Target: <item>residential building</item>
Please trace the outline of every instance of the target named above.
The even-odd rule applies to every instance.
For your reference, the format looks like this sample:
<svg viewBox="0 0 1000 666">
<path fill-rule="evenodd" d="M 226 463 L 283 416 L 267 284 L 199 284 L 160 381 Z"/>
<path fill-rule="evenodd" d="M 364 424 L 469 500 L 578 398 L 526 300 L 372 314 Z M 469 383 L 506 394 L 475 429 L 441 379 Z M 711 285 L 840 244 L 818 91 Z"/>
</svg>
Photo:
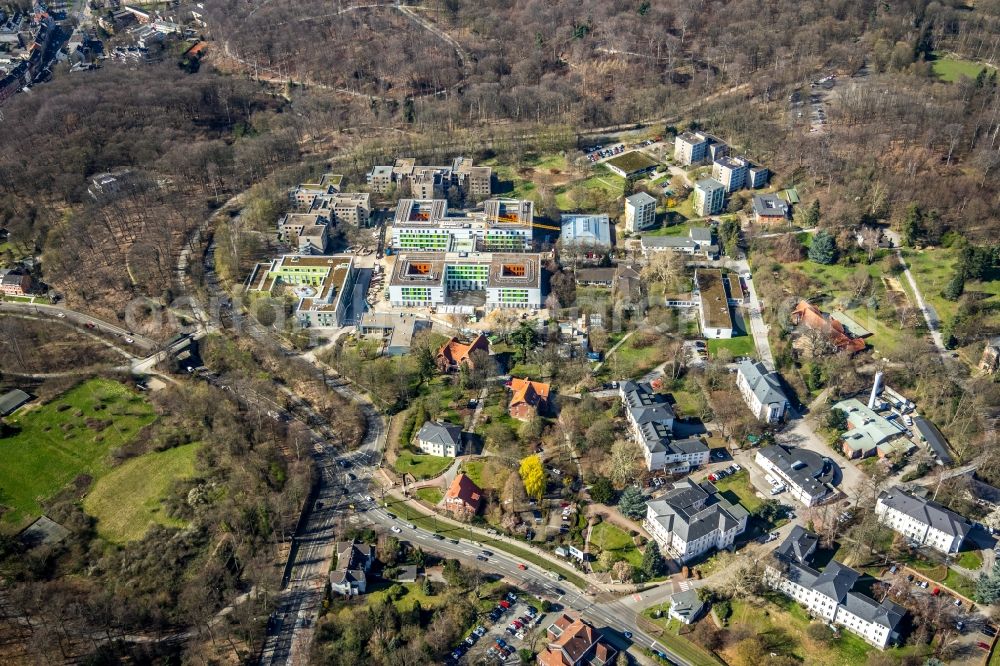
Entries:
<svg viewBox="0 0 1000 666">
<path fill-rule="evenodd" d="M 627 380 L 619 383 L 619 396 L 622 401 L 626 418 L 629 424 L 634 438 L 642 440 L 642 426 L 649 424 L 658 424 L 669 430 L 673 428 L 675 416 L 674 410 L 667 401 L 665 395 L 655 392 L 651 385 L 645 382 L 640 383 Z"/>
<path fill-rule="evenodd" d="M 707 227 L 691 227 L 687 236 L 643 236 L 640 240 L 641 247 L 644 255 L 648 256 L 652 253 L 662 251 L 682 252 L 691 255 L 700 254 L 709 259 L 718 259 L 720 247 L 714 240 L 712 230 Z"/>
<path fill-rule="evenodd" d="M 635 303 L 640 303 L 642 299 L 642 285 L 641 274 L 639 266 L 633 264 L 619 263 L 616 270 L 615 283 L 613 289 L 613 295 L 617 298 L 619 303 L 625 303 L 626 307 L 631 309 Z"/>
<path fill-rule="evenodd" d="M 920 438 L 929 448 L 938 465 L 951 465 L 953 460 L 947 440 L 934 423 L 920 416 L 912 417 L 913 424 Z"/>
<path fill-rule="evenodd" d="M 372 211 L 369 192 L 362 193 L 337 193 L 324 196 L 316 197 L 309 210 L 313 212 L 317 212 L 326 215 L 334 224 L 349 224 L 356 227 L 365 228 L 370 226 Z"/>
<path fill-rule="evenodd" d="M 9 296 L 24 296 L 29 294 L 32 286 L 32 279 L 28 274 L 19 269 L 14 269 L 4 272 L 0 278 L 0 293 Z"/>
<path fill-rule="evenodd" d="M 724 549 L 733 545 L 736 536 L 745 530 L 749 513 L 740 505 L 732 503 L 719 494 L 715 486 L 707 482 L 698 484 L 689 478 L 674 484 L 672 489 L 658 499 L 647 503 L 647 515 L 643 522 L 644 527 L 658 543 L 662 551 L 682 561 L 687 562 L 713 549 Z"/>
<path fill-rule="evenodd" d="M 787 221 L 790 216 L 790 207 L 787 202 L 775 195 L 771 194 L 765 194 L 761 195 L 754 195 L 752 199 L 753 221 L 758 224 L 781 224 Z"/>
<path fill-rule="evenodd" d="M 663 394 L 656 393 L 649 383 L 638 383 L 631 381 L 622 381 L 619 385 L 619 393 L 632 436 L 639 445 L 643 453 L 646 468 L 651 471 L 667 468 L 672 473 L 687 472 L 692 468 L 709 462 L 709 447 L 698 438 L 675 438 L 673 429 L 675 413 Z"/>
<path fill-rule="evenodd" d="M 726 292 L 722 271 L 718 269 L 708 269 L 698 268 L 695 272 L 695 297 L 699 304 L 699 318 L 704 338 L 725 339 L 733 337 L 733 322 L 729 307 L 729 299 Z"/>
<path fill-rule="evenodd" d="M 576 284 L 584 286 L 594 286 L 611 288 L 614 285 L 617 272 L 617 267 L 598 267 L 594 268 L 579 268 L 575 270 Z"/>
<path fill-rule="evenodd" d="M 636 150 L 623 153 L 610 158 L 604 162 L 604 166 L 613 173 L 623 178 L 637 178 L 656 169 L 659 162 L 643 152 Z"/>
<path fill-rule="evenodd" d="M 756 417 L 761 421 L 767 423 L 777 423 L 782 421 L 789 406 L 789 402 L 783 391 L 778 373 L 767 369 L 761 362 L 745 359 L 737 365 L 737 386 L 747 405 Z"/>
<path fill-rule="evenodd" d="M 315 213 L 287 213 L 278 221 L 278 239 L 293 246 L 297 254 L 323 254 L 326 250 L 329 237 L 329 220 L 322 215 Z"/>
<path fill-rule="evenodd" d="M 907 453 L 914 448 L 914 444 L 905 435 L 907 430 L 894 413 L 889 413 L 889 418 L 884 417 L 854 397 L 837 403 L 832 408 L 844 412 L 847 418 L 848 428 L 841 436 L 841 447 L 844 455 L 850 459 L 869 457 L 876 454 L 881 458 L 896 452 Z"/>
<path fill-rule="evenodd" d="M 316 198 L 339 193 L 343 182 L 343 175 L 325 172 L 316 182 L 304 182 L 295 187 L 290 188 L 288 192 L 290 205 L 294 208 L 301 210 L 311 208 Z"/>
<path fill-rule="evenodd" d="M 808 328 L 825 334 L 831 343 L 837 350 L 852 354 L 862 351 L 866 348 L 866 342 L 860 337 L 852 336 L 845 327 L 840 318 L 822 313 L 817 307 L 802 299 L 791 313 L 791 321 L 793 325 L 802 325 Z"/>
<path fill-rule="evenodd" d="M 248 292 L 261 292 L 277 297 L 289 292 L 297 298 L 295 313 L 301 326 L 334 327 L 343 326 L 347 321 L 347 315 L 355 309 L 352 305 L 355 300 L 363 303 L 364 294 L 355 294 L 357 271 L 353 256 L 345 255 L 313 256 L 285 255 L 266 263 L 260 263 L 255 266 L 246 284 Z"/>
<path fill-rule="evenodd" d="M 905 491 L 901 486 L 896 486 L 891 489 L 880 493 L 876 505 L 876 514 L 881 522 L 911 540 L 923 546 L 928 546 L 945 554 L 958 553 L 965 539 L 972 529 L 972 524 L 968 519 L 931 500 L 922 499 Z"/>
<path fill-rule="evenodd" d="M 760 468 L 785 485 L 791 495 L 803 505 L 810 507 L 834 496 L 833 484 L 838 466 L 831 460 L 807 449 L 782 445 L 773 445 L 758 449 L 754 460 Z"/>
<path fill-rule="evenodd" d="M 685 132 L 677 135 L 675 142 L 674 159 L 680 166 L 687 166 L 700 163 L 706 160 L 715 160 L 727 154 L 728 149 L 725 143 L 713 136 L 703 132 Z"/>
<path fill-rule="evenodd" d="M 701 614 L 707 605 L 699 598 L 698 589 L 689 589 L 674 594 L 669 597 L 670 601 L 670 607 L 668 611 L 668 617 L 675 619 L 681 623 L 687 625 L 693 623 Z"/>
<path fill-rule="evenodd" d="M 744 188 L 747 184 L 750 162 L 740 157 L 723 156 L 714 161 L 712 167 L 712 179 L 722 184 L 726 193 L 732 193 Z"/>
<path fill-rule="evenodd" d="M 442 457 L 456 457 L 462 454 L 463 446 L 463 437 L 461 427 L 444 422 L 432 421 L 426 421 L 415 436 L 415 442 L 419 449 L 427 454 Z"/>
<path fill-rule="evenodd" d="M 332 591 L 347 596 L 362 594 L 366 593 L 367 574 L 375 560 L 375 545 L 361 544 L 353 542 L 337 542 L 335 546 L 337 554 L 337 567 L 328 575 Z"/>
<path fill-rule="evenodd" d="M 701 217 L 706 217 L 720 213 L 723 209 L 725 200 L 725 187 L 719 182 L 710 178 L 700 179 L 695 185 L 694 192 L 695 199 L 694 202 L 694 210 L 695 214 Z"/>
<path fill-rule="evenodd" d="M 610 666 L 614 663 L 617 652 L 613 647 L 603 641 L 601 633 L 592 625 L 579 617 L 575 618 L 563 613 L 547 629 L 548 644 L 537 656 L 538 663 L 542 666 Z"/>
<path fill-rule="evenodd" d="M 980 371 L 987 374 L 995 374 L 1000 368 L 1000 335 L 990 339 L 986 342 L 979 365 Z"/>
<path fill-rule="evenodd" d="M 511 391 L 509 410 L 510 416 L 523 421 L 529 420 L 537 415 L 546 413 L 549 408 L 550 384 L 514 377 L 506 384 Z"/>
<path fill-rule="evenodd" d="M 879 602 L 854 589 L 861 577 L 860 573 L 834 560 L 821 572 L 811 567 L 818 542 L 817 535 L 796 525 L 779 547 L 775 550 L 766 566 L 764 579 L 767 584 L 804 606 L 810 615 L 843 627 L 880 649 L 900 641 L 901 622 L 907 612 L 904 608 L 887 599 Z"/>
<path fill-rule="evenodd" d="M 403 199 L 398 202 L 393 223 L 392 248 L 398 251 L 415 250 L 453 252 L 493 251 L 517 252 L 531 250 L 533 246 L 532 228 L 533 212 L 533 202 L 529 200 L 492 199 L 485 202 L 483 213 L 472 212 L 449 216 L 445 199 Z"/>
<path fill-rule="evenodd" d="M 446 508 L 453 513 L 465 517 L 471 517 L 479 511 L 482 501 L 482 490 L 465 474 L 460 472 L 455 478 L 447 490 L 444 500 Z"/>
<path fill-rule="evenodd" d="M 414 158 L 398 158 L 392 166 L 376 166 L 368 173 L 367 182 L 376 193 L 385 193 L 394 185 L 398 187 L 409 187 L 413 197 L 420 199 L 440 198 L 446 196 L 451 188 L 457 188 L 463 197 L 477 200 L 481 200 L 490 196 L 492 185 L 492 169 L 488 167 L 476 167 L 469 158 L 457 157 L 450 166 L 416 166 Z"/>
<path fill-rule="evenodd" d="M 440 372 L 456 372 L 463 366 L 475 367 L 471 354 L 476 351 L 489 352 L 489 342 L 485 335 L 479 334 L 471 343 L 462 343 L 457 338 L 453 337 L 440 348 L 435 359 L 436 364 Z"/>
<path fill-rule="evenodd" d="M 637 233 L 655 225 L 656 217 L 656 199 L 645 192 L 638 192 L 625 198 L 625 229 L 632 233 Z"/>
<path fill-rule="evenodd" d="M 396 259 L 392 277 L 389 282 L 389 300 L 395 307 L 432 307 L 448 304 L 460 298 L 465 302 L 481 305 L 488 309 L 505 308 L 538 309 L 543 303 L 540 254 L 513 254 L 415 252 L 401 255 Z"/>
<path fill-rule="evenodd" d="M 575 244 L 585 246 L 591 246 L 603 248 L 610 248 L 612 243 L 609 218 L 607 215 L 587 215 L 566 214 L 562 215 L 560 240 L 562 244 Z"/>
<path fill-rule="evenodd" d="M 770 174 L 767 168 L 750 163 L 748 167 L 746 187 L 752 189 L 760 188 L 766 186 Z"/>
</svg>

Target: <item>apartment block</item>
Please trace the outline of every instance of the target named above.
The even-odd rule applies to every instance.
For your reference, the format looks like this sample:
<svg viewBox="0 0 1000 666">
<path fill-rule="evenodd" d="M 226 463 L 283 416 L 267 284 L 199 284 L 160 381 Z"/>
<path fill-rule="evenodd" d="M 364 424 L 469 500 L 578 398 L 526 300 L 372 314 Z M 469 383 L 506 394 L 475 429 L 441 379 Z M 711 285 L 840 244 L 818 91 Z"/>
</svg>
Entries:
<svg viewBox="0 0 1000 666">
<path fill-rule="evenodd" d="M 706 217 L 717 214 L 723 210 L 726 190 L 724 185 L 716 180 L 707 178 L 698 181 L 695 186 L 694 190 L 695 198 L 694 210 L 697 215 L 701 217 Z"/>
<path fill-rule="evenodd" d="M 656 393 L 650 384 L 624 381 L 619 384 L 619 393 L 630 428 L 630 433 L 642 450 L 646 467 L 650 472 L 667 468 L 672 473 L 687 472 L 692 468 L 709 462 L 709 447 L 698 438 L 676 437 L 673 429 L 675 413 L 663 394 Z"/>
<path fill-rule="evenodd" d="M 396 307 L 430 307 L 455 303 L 459 296 L 464 304 L 481 305 L 489 309 L 501 307 L 538 309 L 543 304 L 540 254 L 531 254 L 414 252 L 400 255 L 397 259 L 389 286 L 389 301 Z"/>
<path fill-rule="evenodd" d="M 322 254 L 326 251 L 329 229 L 329 220 L 321 214 L 313 213 L 288 213 L 278 220 L 278 239 L 293 246 L 297 254 Z"/>
<path fill-rule="evenodd" d="M 894 530 L 919 544 L 931 547 L 945 554 L 957 553 L 973 527 L 969 520 L 936 502 L 919 498 L 896 485 L 891 490 L 881 493 L 876 504 L 876 514 L 881 522 Z"/>
<path fill-rule="evenodd" d="M 625 198 L 625 229 L 632 233 L 636 233 L 649 228 L 655 225 L 656 199 L 645 192 L 639 192 Z"/>
<path fill-rule="evenodd" d="M 450 166 L 417 166 L 413 158 L 398 158 L 392 166 L 375 166 L 369 173 L 366 180 L 376 193 L 386 193 L 394 184 L 398 187 L 409 186 L 412 197 L 420 199 L 444 198 L 452 187 L 458 188 L 462 196 L 470 199 L 481 200 L 489 197 L 492 191 L 492 167 L 475 166 L 472 160 L 462 157 L 457 157 Z"/>
<path fill-rule="evenodd" d="M 833 483 L 837 469 L 836 464 L 828 458 L 803 448 L 780 445 L 773 445 L 759 449 L 754 459 L 758 466 L 777 481 L 785 486 L 793 497 L 807 507 L 813 506 L 833 495 Z"/>
<path fill-rule="evenodd" d="M 642 525 L 654 538 L 664 553 L 685 562 L 713 549 L 724 549 L 732 546 L 736 536 L 745 531 L 749 514 L 741 505 L 732 503 L 719 494 L 715 486 L 708 482 L 698 484 L 689 478 L 678 483 L 660 498 L 647 503 L 647 515 Z"/>
<path fill-rule="evenodd" d="M 765 582 L 803 606 L 810 615 L 845 628 L 881 650 L 891 643 L 899 643 L 901 623 L 907 612 L 904 608 L 886 599 L 880 602 L 855 589 L 862 574 L 834 560 L 821 572 L 811 566 L 818 544 L 818 536 L 796 525 L 770 558 L 765 569 Z"/>
<path fill-rule="evenodd" d="M 747 182 L 749 166 L 749 162 L 742 158 L 736 157 L 724 156 L 713 162 L 712 171 L 712 179 L 722 184 L 728 194 L 744 188 Z"/>
<path fill-rule="evenodd" d="M 675 140 L 674 160 L 682 166 L 697 164 L 707 160 L 715 160 L 727 154 L 729 149 L 724 142 L 709 134 L 702 132 L 685 132 L 678 135 Z"/>
<path fill-rule="evenodd" d="M 760 362 L 747 359 L 740 362 L 737 367 L 737 386 L 747 405 L 759 420 L 766 423 L 778 423 L 783 419 L 790 404 L 783 392 L 778 374 L 774 371 L 770 371 Z"/>
</svg>

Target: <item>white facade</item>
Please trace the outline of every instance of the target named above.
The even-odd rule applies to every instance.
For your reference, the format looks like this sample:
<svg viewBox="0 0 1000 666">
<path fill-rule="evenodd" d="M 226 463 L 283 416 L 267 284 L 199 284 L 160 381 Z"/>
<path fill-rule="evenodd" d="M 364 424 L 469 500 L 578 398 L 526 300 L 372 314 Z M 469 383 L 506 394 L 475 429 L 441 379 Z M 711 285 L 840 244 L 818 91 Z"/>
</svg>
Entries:
<svg viewBox="0 0 1000 666">
<path fill-rule="evenodd" d="M 625 229 L 632 233 L 636 233 L 655 225 L 656 200 L 648 194 L 642 192 L 627 197 L 625 201 Z"/>
<path fill-rule="evenodd" d="M 765 580 L 771 587 L 780 591 L 806 608 L 810 614 L 831 623 L 842 626 L 861 637 L 867 642 L 881 649 L 888 645 L 891 632 L 889 628 L 881 624 L 868 621 L 849 611 L 846 606 L 820 592 L 798 584 L 783 576 L 778 570 L 771 566 L 766 566 Z"/>
<path fill-rule="evenodd" d="M 730 547 L 735 542 L 735 537 L 744 531 L 746 526 L 746 518 L 728 530 L 722 531 L 717 529 L 695 539 L 688 541 L 676 533 L 668 531 L 658 522 L 649 515 L 653 511 L 647 506 L 647 517 L 643 522 L 643 526 L 654 538 L 662 550 L 683 561 L 689 561 L 715 548 L 720 550 Z"/>
<path fill-rule="evenodd" d="M 755 457 L 755 462 L 765 473 L 769 473 L 786 486 L 792 497 L 807 507 L 813 506 L 829 494 L 829 490 L 824 486 L 816 487 L 814 483 L 812 488 L 802 486 L 789 475 L 785 474 L 780 468 L 758 451 Z"/>
<path fill-rule="evenodd" d="M 890 505 L 894 496 L 902 492 L 898 489 L 894 489 L 889 494 L 879 497 L 876 506 L 876 513 L 881 523 L 912 540 L 946 554 L 957 553 L 960 549 L 967 532 L 953 529 L 941 529 L 942 526 L 954 527 L 955 522 L 948 520 L 935 521 L 938 526 L 927 523 L 930 518 L 918 518 Z M 907 497 L 907 503 L 929 505 L 916 498 Z M 942 511 L 952 514 L 942 507 Z"/>
<path fill-rule="evenodd" d="M 702 179 L 696 183 L 694 190 L 695 199 L 694 206 L 694 210 L 697 215 L 704 217 L 716 214 L 722 211 L 724 205 L 726 188 L 723 184 L 713 179 Z"/>
<path fill-rule="evenodd" d="M 461 454 L 461 449 L 453 443 L 438 442 L 423 440 L 418 440 L 417 444 L 421 451 L 430 455 L 442 457 L 456 457 Z"/>
<path fill-rule="evenodd" d="M 745 361 L 738 364 L 737 379 L 737 386 L 745 402 L 755 416 L 761 421 L 768 423 L 776 423 L 782 420 L 788 407 L 788 402 L 781 390 L 776 373 L 767 371 L 765 367 L 759 363 Z"/>
</svg>

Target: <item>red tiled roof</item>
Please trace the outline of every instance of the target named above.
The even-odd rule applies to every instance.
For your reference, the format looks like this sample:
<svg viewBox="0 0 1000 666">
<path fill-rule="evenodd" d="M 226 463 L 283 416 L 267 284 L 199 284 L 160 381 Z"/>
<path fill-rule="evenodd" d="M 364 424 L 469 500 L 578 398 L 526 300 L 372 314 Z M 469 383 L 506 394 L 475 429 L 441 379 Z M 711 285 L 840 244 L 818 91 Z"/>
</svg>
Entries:
<svg viewBox="0 0 1000 666">
<path fill-rule="evenodd" d="M 482 496 L 482 491 L 468 476 L 463 473 L 459 473 L 450 486 L 446 494 L 446 502 L 460 502 L 470 507 L 474 510 L 478 510 Z"/>
<path fill-rule="evenodd" d="M 471 362 L 470 357 L 473 351 L 478 350 L 489 351 L 489 345 L 488 340 L 484 335 L 480 334 L 472 342 L 467 344 L 460 342 L 457 338 L 453 337 L 442 346 L 438 353 L 438 358 L 444 360 L 451 366 L 457 366 L 464 362 Z"/>
<path fill-rule="evenodd" d="M 839 321 L 829 316 L 824 316 L 822 312 L 812 304 L 802 300 L 797 305 L 792 314 L 792 321 L 797 324 L 803 324 L 813 330 L 826 331 L 831 341 L 839 350 L 854 353 L 861 351 L 866 347 L 865 340 L 858 338 L 852 338 L 848 335 Z"/>
<path fill-rule="evenodd" d="M 512 393 L 510 406 L 514 407 L 520 404 L 527 404 L 533 407 L 548 400 L 550 389 L 550 385 L 545 383 L 537 382 L 526 379 L 511 378 L 510 386 Z"/>
</svg>

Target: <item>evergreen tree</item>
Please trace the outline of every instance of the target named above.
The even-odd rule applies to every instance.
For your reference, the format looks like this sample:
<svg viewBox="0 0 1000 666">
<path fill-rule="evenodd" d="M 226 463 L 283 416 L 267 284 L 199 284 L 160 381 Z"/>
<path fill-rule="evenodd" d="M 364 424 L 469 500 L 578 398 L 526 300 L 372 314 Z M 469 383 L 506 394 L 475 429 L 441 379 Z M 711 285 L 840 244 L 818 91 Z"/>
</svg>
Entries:
<svg viewBox="0 0 1000 666">
<path fill-rule="evenodd" d="M 607 477 L 602 476 L 597 478 L 591 486 L 590 491 L 591 498 L 596 502 L 603 504 L 610 504 L 614 499 L 615 495 L 615 491 L 611 482 Z"/>
<path fill-rule="evenodd" d="M 642 518 L 646 512 L 646 501 L 640 490 L 632 485 L 629 485 L 622 493 L 619 499 L 618 506 L 621 513 L 631 519 L 638 520 Z"/>
<path fill-rule="evenodd" d="M 922 211 L 915 202 L 908 207 L 902 230 L 902 243 L 906 246 L 913 247 L 923 234 L 922 222 L 923 218 Z"/>
<path fill-rule="evenodd" d="M 819 264 L 828 265 L 832 264 L 836 261 L 837 251 L 835 240 L 832 235 L 825 231 L 819 231 L 814 237 L 809 249 L 808 256 L 809 260 Z"/>
<path fill-rule="evenodd" d="M 811 228 L 815 226 L 819 223 L 821 215 L 821 208 L 819 200 L 814 200 L 807 211 L 803 220 L 805 228 Z"/>
<path fill-rule="evenodd" d="M 956 271 L 954 276 L 945 287 L 942 292 L 942 296 L 949 301 L 957 301 L 961 296 L 964 291 L 965 281 L 964 272 L 960 269 Z"/>
<path fill-rule="evenodd" d="M 660 552 L 658 545 L 655 541 L 651 541 L 647 544 L 642 561 L 642 570 L 650 579 L 661 575 L 666 572 L 666 563 Z"/>
<path fill-rule="evenodd" d="M 982 573 L 977 581 L 975 595 L 977 601 L 983 604 L 992 604 L 1000 598 L 1000 560 L 998 560 L 989 573 Z"/>
</svg>

